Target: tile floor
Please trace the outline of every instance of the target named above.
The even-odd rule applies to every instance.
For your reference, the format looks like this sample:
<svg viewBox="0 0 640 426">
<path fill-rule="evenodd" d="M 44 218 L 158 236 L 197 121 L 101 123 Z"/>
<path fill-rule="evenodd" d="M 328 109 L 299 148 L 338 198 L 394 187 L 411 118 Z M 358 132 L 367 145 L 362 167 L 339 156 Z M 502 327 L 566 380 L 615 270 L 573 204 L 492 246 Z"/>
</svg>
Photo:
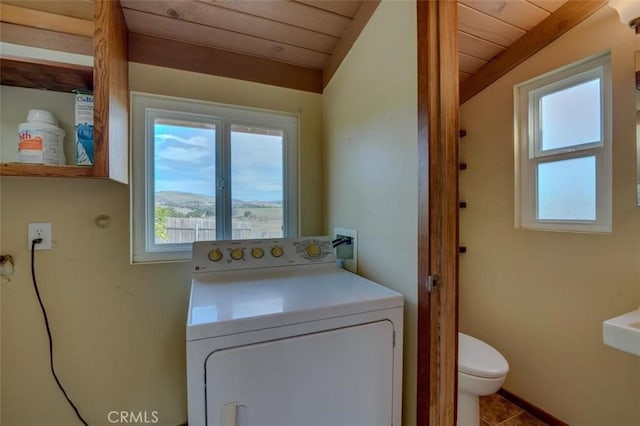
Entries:
<svg viewBox="0 0 640 426">
<path fill-rule="evenodd" d="M 488 396 L 480 397 L 480 408 L 481 426 L 545 426 L 547 424 L 525 411 L 521 408 L 507 400 L 497 393 Z"/>
</svg>

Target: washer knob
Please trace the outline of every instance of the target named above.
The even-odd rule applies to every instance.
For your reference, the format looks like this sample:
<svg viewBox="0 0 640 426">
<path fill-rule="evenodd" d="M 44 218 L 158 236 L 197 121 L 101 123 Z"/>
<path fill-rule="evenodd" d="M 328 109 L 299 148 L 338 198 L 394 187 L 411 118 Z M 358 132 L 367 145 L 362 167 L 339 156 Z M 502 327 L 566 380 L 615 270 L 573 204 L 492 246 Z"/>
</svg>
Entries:
<svg viewBox="0 0 640 426">
<path fill-rule="evenodd" d="M 263 257 L 264 255 L 264 249 L 260 247 L 256 247 L 251 249 L 251 256 L 255 259 L 259 259 Z"/>
<path fill-rule="evenodd" d="M 223 257 L 223 252 L 222 254 L 221 250 L 216 248 L 210 251 L 209 250 L 208 257 L 210 261 L 216 262 L 220 261 Z"/>
<path fill-rule="evenodd" d="M 272 256 L 278 258 L 282 256 L 283 256 L 284 252 L 283 248 L 281 246 L 277 245 L 276 245 L 272 247 L 270 252 Z"/>
<path fill-rule="evenodd" d="M 322 252 L 321 248 L 318 244 L 312 243 L 305 248 L 305 251 L 308 256 L 314 258 L 320 256 Z"/>
<path fill-rule="evenodd" d="M 235 248 L 237 249 L 232 249 L 230 254 L 232 259 L 235 260 L 240 260 L 244 258 L 244 250 L 240 248 Z"/>
</svg>

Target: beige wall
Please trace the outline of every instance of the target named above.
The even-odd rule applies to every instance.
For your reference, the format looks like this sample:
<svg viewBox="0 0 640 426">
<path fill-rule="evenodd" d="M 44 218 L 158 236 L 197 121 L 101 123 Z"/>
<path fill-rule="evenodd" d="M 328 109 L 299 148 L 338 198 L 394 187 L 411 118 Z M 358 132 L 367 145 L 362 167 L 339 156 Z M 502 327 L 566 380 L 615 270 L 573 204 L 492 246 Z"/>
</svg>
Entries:
<svg viewBox="0 0 640 426">
<path fill-rule="evenodd" d="M 417 120 L 416 7 L 413 1 L 398 2 L 383 1 L 326 89 L 324 96 L 324 131 L 326 147 L 326 195 L 327 228 L 330 232 L 335 226 L 358 229 L 358 273 L 404 293 L 406 306 L 405 324 L 404 425 L 415 424 L 416 349 L 417 205 Z"/>
<path fill-rule="evenodd" d="M 489 342 L 505 355 L 511 369 L 504 387 L 573 425 L 640 425 L 640 358 L 603 345 L 601 321 L 635 309 L 640 305 L 640 211 L 635 205 L 636 166 L 634 100 L 633 53 L 640 48 L 640 38 L 619 21 L 615 13 L 606 7 L 594 16 L 559 39 L 465 104 L 461 111 L 461 124 L 468 132 L 462 143 L 462 159 L 470 165 L 461 175 L 461 194 L 469 207 L 461 213 L 460 241 L 469 251 L 461 257 L 460 284 L 460 329 Z M 513 85 L 609 48 L 612 52 L 613 90 L 613 233 L 604 235 L 514 230 Z"/>
<path fill-rule="evenodd" d="M 505 355 L 512 367 L 505 387 L 570 423 L 578 425 L 637 425 L 640 421 L 640 360 L 601 343 L 601 321 L 640 306 L 640 237 L 639 210 L 635 206 L 635 156 L 633 108 L 633 51 L 639 49 L 638 40 L 606 9 L 547 48 L 462 106 L 462 125 L 469 132 L 462 145 L 462 158 L 471 166 L 461 176 L 461 193 L 470 206 L 461 216 L 461 242 L 470 249 L 461 259 L 461 325 L 464 330 L 491 343 Z M 69 392 L 91 424 L 106 424 L 108 410 L 158 410 L 162 425 L 176 425 L 186 420 L 184 321 L 188 299 L 189 264 L 129 265 L 129 187 L 103 180 L 15 178 L 0 178 L 0 245 L 3 253 L 12 253 L 17 263 L 16 274 L 10 283 L 3 282 L 0 294 L 2 330 L 2 425 L 72 424 L 73 418 L 48 373 L 46 337 L 30 280 L 25 232 L 29 221 L 52 221 L 55 250 L 38 253 L 38 277 L 56 340 L 56 365 Z M 405 293 L 406 306 L 405 327 L 404 424 L 415 424 L 417 191 L 416 30 L 415 2 L 383 1 L 322 96 L 238 81 L 134 64 L 130 66 L 132 90 L 301 113 L 301 228 L 304 235 L 331 231 L 334 226 L 354 228 L 359 232 L 359 273 Z M 513 230 L 513 85 L 606 48 L 612 48 L 614 83 L 614 232 L 609 235 L 572 234 Z M 105 213 L 112 217 L 112 227 L 102 230 L 93 225 L 94 216 Z M 3 127 L 1 139 L 3 156 L 8 144 Z M 8 113 L 3 102 L 2 125 Z"/>
<path fill-rule="evenodd" d="M 56 366 L 63 382 L 82 413 L 92 425 L 108 424 L 107 415 L 110 410 L 157 411 L 161 425 L 174 426 L 186 422 L 185 322 L 190 278 L 189 263 L 129 266 L 129 187 L 105 180 L 2 177 L 0 181 L 0 243 L 2 254 L 13 254 L 17 270 L 11 282 L 2 282 L 0 295 L 2 350 L 2 418 L 0 423 L 8 425 L 75 425 L 74 415 L 57 389 L 49 372 L 46 334 L 31 282 L 26 237 L 27 222 L 50 221 L 53 227 L 54 250 L 37 252 L 38 283 L 48 311 L 55 340 Z M 130 68 L 130 89 L 291 112 L 300 114 L 300 180 L 301 228 L 304 235 L 322 233 L 322 112 L 320 95 L 215 77 L 133 64 Z M 113 218 L 111 227 L 101 230 L 93 224 L 98 214 L 108 214 Z M 3 128 L 2 146 L 15 143 L 14 139 L 5 140 Z M 0 121 L 5 126 L 6 106 Z M 18 98 L 8 105 L 21 105 Z"/>
</svg>

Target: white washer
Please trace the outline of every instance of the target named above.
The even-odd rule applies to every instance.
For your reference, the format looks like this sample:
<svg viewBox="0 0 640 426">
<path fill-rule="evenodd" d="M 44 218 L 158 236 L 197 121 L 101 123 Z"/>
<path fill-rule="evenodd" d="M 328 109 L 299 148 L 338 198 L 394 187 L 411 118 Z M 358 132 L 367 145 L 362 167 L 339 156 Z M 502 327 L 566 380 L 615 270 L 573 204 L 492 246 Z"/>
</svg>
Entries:
<svg viewBox="0 0 640 426">
<path fill-rule="evenodd" d="M 244 426 L 401 426 L 403 299 L 401 294 L 337 267 L 329 237 L 215 242 L 195 242 L 193 249 L 193 275 L 186 333 L 189 426 L 233 425 Z"/>
</svg>

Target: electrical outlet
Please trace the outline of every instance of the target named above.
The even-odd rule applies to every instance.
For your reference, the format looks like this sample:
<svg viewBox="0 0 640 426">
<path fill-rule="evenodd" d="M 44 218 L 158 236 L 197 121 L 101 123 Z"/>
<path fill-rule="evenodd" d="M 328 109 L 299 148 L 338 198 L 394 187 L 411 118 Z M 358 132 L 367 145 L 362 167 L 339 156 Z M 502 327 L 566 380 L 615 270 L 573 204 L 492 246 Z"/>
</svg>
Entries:
<svg viewBox="0 0 640 426">
<path fill-rule="evenodd" d="M 28 250 L 31 250 L 32 245 L 32 241 L 35 239 L 41 238 L 42 242 L 35 245 L 35 250 L 51 250 L 52 246 L 51 229 L 51 223 L 28 223 Z"/>
</svg>

